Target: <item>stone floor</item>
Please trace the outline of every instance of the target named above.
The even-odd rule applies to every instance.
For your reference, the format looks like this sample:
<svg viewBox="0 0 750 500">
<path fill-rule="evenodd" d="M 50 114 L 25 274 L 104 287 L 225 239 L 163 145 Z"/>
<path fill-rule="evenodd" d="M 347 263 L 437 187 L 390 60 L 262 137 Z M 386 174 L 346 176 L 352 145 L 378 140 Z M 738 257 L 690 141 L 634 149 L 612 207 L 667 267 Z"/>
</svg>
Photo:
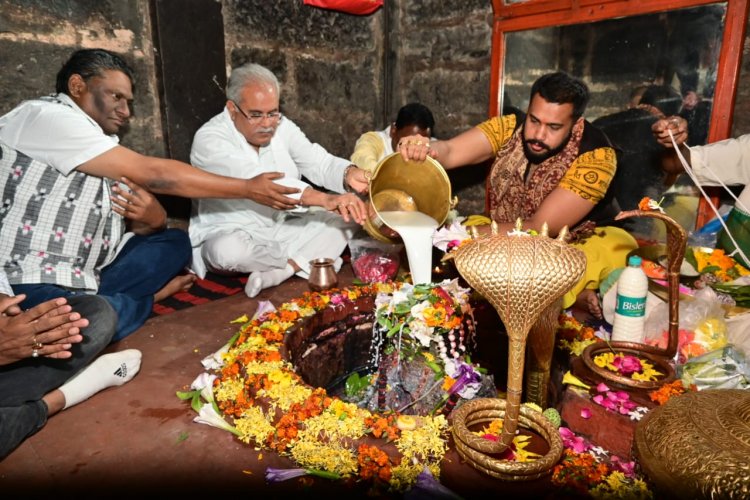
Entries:
<svg viewBox="0 0 750 500">
<path fill-rule="evenodd" d="M 230 321 L 246 313 L 252 316 L 258 300 L 270 300 L 277 305 L 307 290 L 307 282 L 294 277 L 283 285 L 263 292 L 254 300 L 241 294 L 150 320 L 135 334 L 109 348 L 114 351 L 135 347 L 143 352 L 141 372 L 126 385 L 97 394 L 89 400 L 54 416 L 40 432 L 30 438 L 0 463 L 0 491 L 30 494 L 124 497 L 142 493 L 187 496 L 222 493 L 244 493 L 253 495 L 350 497 L 366 493 L 361 485 L 349 485 L 317 479 L 310 485 L 294 480 L 274 485 L 264 482 L 265 467 L 291 467 L 290 461 L 273 453 L 257 450 L 238 441 L 230 434 L 192 421 L 194 412 L 174 395 L 177 390 L 185 390 L 202 369 L 201 359 L 224 345 L 236 330 Z M 481 474 L 462 462 L 454 451 L 450 451 L 443 464 L 442 483 L 465 498 L 503 493 L 515 498 L 550 498 L 558 496 L 548 480 L 519 483 L 506 483 Z M 345 266 L 339 276 L 342 287 L 351 284 L 351 268 Z M 484 345 L 484 352 L 494 352 L 494 345 Z"/>
</svg>

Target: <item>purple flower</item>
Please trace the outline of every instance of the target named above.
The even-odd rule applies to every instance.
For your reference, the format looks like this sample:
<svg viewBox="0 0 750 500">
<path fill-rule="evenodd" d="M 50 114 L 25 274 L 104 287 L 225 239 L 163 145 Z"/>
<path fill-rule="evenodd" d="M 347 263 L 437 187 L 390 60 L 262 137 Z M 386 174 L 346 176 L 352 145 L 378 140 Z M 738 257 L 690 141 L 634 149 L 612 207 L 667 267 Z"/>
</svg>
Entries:
<svg viewBox="0 0 750 500">
<path fill-rule="evenodd" d="M 455 381 L 448 391 L 449 394 L 457 393 L 462 397 L 467 397 L 460 393 L 466 386 L 480 382 L 480 375 L 469 364 L 462 362 L 457 362 L 457 367 L 458 371 L 456 376 L 454 377 Z"/>
<path fill-rule="evenodd" d="M 265 477 L 267 481 L 272 482 L 280 482 L 299 477 L 303 476 L 307 474 L 307 470 L 302 468 L 279 469 L 275 468 L 268 467 L 266 470 Z"/>
<path fill-rule="evenodd" d="M 272 482 L 280 482 L 306 475 L 310 475 L 333 480 L 339 479 L 342 477 L 337 473 L 313 469 L 294 468 L 286 469 L 279 469 L 267 467 L 265 476 L 267 481 Z"/>
<path fill-rule="evenodd" d="M 434 499 L 457 500 L 461 498 L 452 491 L 444 486 L 434 478 L 429 468 L 425 467 L 421 473 L 417 477 L 415 485 L 408 491 L 404 494 L 404 498 L 409 500 L 414 499 Z"/>
</svg>

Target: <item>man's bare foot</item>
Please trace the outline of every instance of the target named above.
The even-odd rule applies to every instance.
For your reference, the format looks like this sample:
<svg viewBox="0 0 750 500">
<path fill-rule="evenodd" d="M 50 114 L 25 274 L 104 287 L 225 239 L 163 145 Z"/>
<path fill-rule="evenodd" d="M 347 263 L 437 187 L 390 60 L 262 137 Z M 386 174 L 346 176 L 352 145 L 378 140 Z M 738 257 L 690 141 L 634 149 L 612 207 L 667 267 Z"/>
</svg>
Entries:
<svg viewBox="0 0 750 500">
<path fill-rule="evenodd" d="M 179 275 L 171 280 L 160 290 L 154 295 L 154 302 L 158 302 L 167 298 L 181 291 L 187 291 L 197 279 L 196 275 L 192 273 L 189 273 L 184 275 Z"/>
<path fill-rule="evenodd" d="M 585 289 L 579 293 L 572 308 L 572 313 L 577 320 L 584 322 L 592 319 L 603 320 L 603 314 L 599 298 L 595 290 Z"/>
</svg>

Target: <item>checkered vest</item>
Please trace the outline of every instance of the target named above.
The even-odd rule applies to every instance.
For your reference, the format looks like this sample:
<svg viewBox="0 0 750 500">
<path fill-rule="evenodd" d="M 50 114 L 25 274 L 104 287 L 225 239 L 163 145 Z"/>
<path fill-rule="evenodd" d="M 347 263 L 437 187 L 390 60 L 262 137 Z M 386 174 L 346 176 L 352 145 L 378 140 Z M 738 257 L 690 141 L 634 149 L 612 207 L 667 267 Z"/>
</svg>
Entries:
<svg viewBox="0 0 750 500">
<path fill-rule="evenodd" d="M 0 142 L 0 189 L 2 204 L 0 208 L 0 261 L 11 284 L 31 284 L 46 283 L 91 291 L 97 291 L 99 270 L 112 260 L 124 230 L 123 219 L 111 210 L 111 192 L 109 180 L 74 171 L 66 176 L 54 168 L 37 161 Z"/>
</svg>

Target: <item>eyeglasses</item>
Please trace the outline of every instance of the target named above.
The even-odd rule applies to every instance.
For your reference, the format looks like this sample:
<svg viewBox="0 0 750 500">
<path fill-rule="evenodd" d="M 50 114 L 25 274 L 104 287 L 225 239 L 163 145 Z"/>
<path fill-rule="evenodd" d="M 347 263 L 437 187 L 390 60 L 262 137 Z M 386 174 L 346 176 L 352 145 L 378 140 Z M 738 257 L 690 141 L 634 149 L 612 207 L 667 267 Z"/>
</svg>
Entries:
<svg viewBox="0 0 750 500">
<path fill-rule="evenodd" d="M 274 122 L 280 121 L 282 117 L 282 113 L 278 111 L 268 112 L 270 113 L 255 112 L 245 113 L 241 108 L 236 102 L 232 101 L 235 107 L 245 118 L 248 122 L 252 124 L 256 124 L 261 122 L 266 118 Z"/>
</svg>

